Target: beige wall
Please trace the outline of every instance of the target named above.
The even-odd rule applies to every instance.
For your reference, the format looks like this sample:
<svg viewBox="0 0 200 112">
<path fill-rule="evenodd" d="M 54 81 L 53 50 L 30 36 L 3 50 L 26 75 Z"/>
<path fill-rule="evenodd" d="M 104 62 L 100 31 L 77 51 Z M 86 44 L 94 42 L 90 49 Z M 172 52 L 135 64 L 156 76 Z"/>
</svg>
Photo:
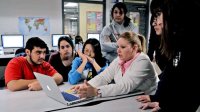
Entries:
<svg viewBox="0 0 200 112">
<path fill-rule="evenodd" d="M 80 24 L 79 22 L 80 30 L 80 36 L 82 36 L 84 41 L 86 41 L 87 37 L 86 26 L 87 28 L 86 23 L 87 23 L 86 16 L 86 12 L 89 11 L 94 11 L 103 12 L 103 5 L 101 4 L 92 4 L 80 3 L 79 6 L 80 7 L 79 12 Z"/>
</svg>

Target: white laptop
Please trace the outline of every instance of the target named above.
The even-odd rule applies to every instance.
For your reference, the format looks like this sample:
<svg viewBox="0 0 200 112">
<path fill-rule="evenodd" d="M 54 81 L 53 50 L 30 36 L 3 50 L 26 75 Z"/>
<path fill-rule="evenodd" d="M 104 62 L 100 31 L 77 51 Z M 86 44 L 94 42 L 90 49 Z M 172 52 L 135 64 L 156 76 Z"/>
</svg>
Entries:
<svg viewBox="0 0 200 112">
<path fill-rule="evenodd" d="M 95 98 L 80 98 L 77 96 L 73 94 L 68 93 L 63 91 L 61 92 L 54 79 L 51 77 L 40 73 L 34 72 L 34 74 L 37 79 L 42 87 L 43 90 L 47 95 L 48 96 L 54 99 L 55 100 L 60 102 L 69 106 L 70 105 L 80 103 L 84 101 L 86 101 L 94 99 Z"/>
</svg>

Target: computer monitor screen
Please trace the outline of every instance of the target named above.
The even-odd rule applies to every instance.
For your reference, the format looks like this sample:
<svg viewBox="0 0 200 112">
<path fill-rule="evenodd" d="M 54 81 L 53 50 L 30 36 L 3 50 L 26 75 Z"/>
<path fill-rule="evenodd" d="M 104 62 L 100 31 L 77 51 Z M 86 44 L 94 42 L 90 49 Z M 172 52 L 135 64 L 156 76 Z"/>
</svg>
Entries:
<svg viewBox="0 0 200 112">
<path fill-rule="evenodd" d="M 52 45 L 53 47 L 57 47 L 58 45 L 58 41 L 61 36 L 64 36 L 71 37 L 67 34 L 52 34 Z"/>
<path fill-rule="evenodd" d="M 16 34 L 7 34 L 5 35 L 1 35 L 1 42 L 3 47 L 6 48 L 19 48 L 24 47 L 24 35 Z"/>
<path fill-rule="evenodd" d="M 87 36 L 88 40 L 90 38 L 95 38 L 95 39 L 99 40 L 100 34 L 96 33 L 88 33 Z"/>
</svg>

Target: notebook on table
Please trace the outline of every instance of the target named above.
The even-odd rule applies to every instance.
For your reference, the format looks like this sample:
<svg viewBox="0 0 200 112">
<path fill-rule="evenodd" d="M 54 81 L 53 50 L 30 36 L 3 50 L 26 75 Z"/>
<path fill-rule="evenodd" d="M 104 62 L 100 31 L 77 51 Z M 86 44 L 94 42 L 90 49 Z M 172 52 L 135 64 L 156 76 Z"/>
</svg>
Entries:
<svg viewBox="0 0 200 112">
<path fill-rule="evenodd" d="M 79 98 L 78 95 L 71 93 L 69 93 L 65 91 L 61 91 L 57 85 L 54 79 L 51 77 L 40 73 L 34 72 L 35 77 L 36 77 L 40 84 L 43 90 L 46 94 L 46 95 L 55 100 L 67 105 L 70 105 L 80 103 L 86 101 L 94 99 L 92 98 Z"/>
<path fill-rule="evenodd" d="M 97 98 L 93 97 L 89 98 L 80 98 L 75 94 L 72 92 L 67 92 L 70 90 L 65 91 L 61 91 L 57 85 L 54 79 L 51 77 L 40 73 L 34 72 L 34 74 L 37 79 L 42 87 L 43 91 L 51 98 L 68 106 L 73 106 L 82 105 L 93 102 L 98 101 L 106 101 L 118 99 L 134 96 L 144 94 L 144 92 L 140 92 L 140 91 L 122 95 L 107 97 Z M 76 105 L 73 105 L 74 104 Z"/>
</svg>

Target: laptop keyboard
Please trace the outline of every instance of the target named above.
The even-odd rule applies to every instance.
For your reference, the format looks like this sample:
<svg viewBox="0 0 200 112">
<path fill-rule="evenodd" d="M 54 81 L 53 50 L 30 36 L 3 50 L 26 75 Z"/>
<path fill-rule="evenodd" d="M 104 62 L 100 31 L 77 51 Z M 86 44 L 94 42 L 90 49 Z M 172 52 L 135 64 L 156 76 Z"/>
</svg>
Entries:
<svg viewBox="0 0 200 112">
<path fill-rule="evenodd" d="M 66 101 L 72 101 L 80 99 L 80 98 L 74 95 L 70 94 L 66 92 L 61 92 L 63 96 Z"/>
</svg>

